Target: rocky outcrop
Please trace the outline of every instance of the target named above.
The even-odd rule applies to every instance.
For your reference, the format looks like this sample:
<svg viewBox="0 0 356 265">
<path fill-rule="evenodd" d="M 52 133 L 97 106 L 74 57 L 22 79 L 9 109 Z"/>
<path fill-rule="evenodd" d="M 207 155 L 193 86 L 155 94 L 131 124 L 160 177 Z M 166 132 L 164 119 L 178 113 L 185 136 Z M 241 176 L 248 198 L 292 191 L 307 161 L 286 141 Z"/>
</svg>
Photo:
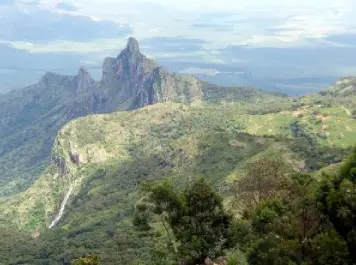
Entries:
<svg viewBox="0 0 356 265">
<path fill-rule="evenodd" d="M 138 41 L 134 38 L 130 38 L 127 43 L 126 48 L 115 58 L 105 58 L 103 65 L 103 73 L 101 86 L 113 89 L 117 92 L 113 93 L 119 96 L 118 103 L 122 103 L 130 101 L 129 109 L 135 109 L 160 102 L 165 102 L 169 100 L 189 103 L 195 98 L 202 98 L 202 86 L 199 80 L 192 77 L 187 77 L 177 76 L 158 66 L 155 61 L 149 59 L 140 52 Z"/>
<path fill-rule="evenodd" d="M 50 92 L 54 93 L 53 96 L 66 97 L 68 92 L 72 97 L 85 92 L 90 88 L 94 86 L 96 82 L 91 76 L 88 71 L 83 68 L 80 68 L 76 76 L 70 76 L 62 75 L 51 72 L 46 73 L 41 79 L 38 84 L 34 86 L 34 90 L 42 90 L 42 96 L 50 96 L 49 93 Z M 62 95 L 58 95 L 58 92 L 67 92 Z"/>
<path fill-rule="evenodd" d="M 329 88 L 325 90 L 318 92 L 323 96 L 341 97 L 345 97 L 356 96 L 356 77 L 346 77 L 339 80 Z"/>
<path fill-rule="evenodd" d="M 76 86 L 75 88 L 75 92 L 77 93 L 85 91 L 95 85 L 95 81 L 91 76 L 87 70 L 83 68 L 80 68 L 77 75 L 74 78 L 74 82 Z"/>
<path fill-rule="evenodd" d="M 226 100 L 231 101 L 253 99 L 264 94 L 255 90 L 236 88 L 223 88 L 216 86 L 210 86 L 193 77 L 173 74 L 161 67 L 154 61 L 149 59 L 141 53 L 137 39 L 129 38 L 125 48 L 117 57 L 104 59 L 102 78 L 99 82 L 95 82 L 88 72 L 82 67 L 75 76 L 62 75 L 54 73 L 46 73 L 37 84 L 0 97 L 0 166 L 0 196 L 8 194 L 10 189 L 6 187 L 7 183 L 14 186 L 14 176 L 18 177 L 20 183 L 27 183 L 21 187 L 25 189 L 33 180 L 35 175 L 39 175 L 41 166 L 49 156 L 55 136 L 60 128 L 70 120 L 89 115 L 136 109 L 157 103 L 171 101 L 190 103 L 196 99 L 221 101 Z M 62 169 L 66 171 L 61 162 L 57 161 Z M 21 159 L 14 161 L 13 157 L 21 157 Z"/>
<path fill-rule="evenodd" d="M 58 169 L 61 176 L 64 176 L 65 174 L 69 173 L 69 170 L 67 166 L 66 162 L 64 158 L 60 156 L 57 156 L 52 158 L 52 162 L 55 164 Z"/>
</svg>

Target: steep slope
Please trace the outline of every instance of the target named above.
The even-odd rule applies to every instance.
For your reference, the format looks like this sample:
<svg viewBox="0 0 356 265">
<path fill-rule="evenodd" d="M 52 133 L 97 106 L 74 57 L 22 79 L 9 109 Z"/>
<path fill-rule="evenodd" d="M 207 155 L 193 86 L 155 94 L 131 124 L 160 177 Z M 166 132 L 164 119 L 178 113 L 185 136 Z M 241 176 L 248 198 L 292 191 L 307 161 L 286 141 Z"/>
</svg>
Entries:
<svg viewBox="0 0 356 265">
<path fill-rule="evenodd" d="M 356 77 L 353 77 L 349 76 L 351 77 L 346 77 L 341 79 L 338 81 L 331 87 L 326 90 L 321 91 L 320 94 L 323 95 L 330 95 L 336 97 L 341 97 L 356 96 Z"/>
<path fill-rule="evenodd" d="M 275 150 L 279 150 L 293 161 L 298 159 L 288 150 L 287 145 L 279 143 L 274 139 L 250 136 L 240 132 L 243 128 L 237 116 L 246 110 L 238 104 L 227 108 L 221 105 L 211 105 L 197 102 L 190 105 L 171 103 L 158 104 L 146 107 L 137 111 L 92 116 L 75 120 L 66 125 L 59 133 L 52 152 L 52 163 L 41 177 L 25 192 L 13 197 L 1 200 L 1 222 L 31 231 L 59 226 L 74 238 L 71 242 L 79 245 L 90 240 L 102 243 L 114 259 L 115 240 L 105 235 L 107 228 L 116 235 L 129 237 L 129 242 L 137 244 L 138 258 L 143 258 L 148 252 L 144 249 L 149 246 L 141 240 L 131 225 L 132 210 L 138 197 L 138 184 L 143 180 L 152 180 L 171 178 L 180 183 L 199 176 L 206 176 L 217 186 L 224 187 L 227 176 L 238 174 L 234 171 L 241 167 L 250 159 L 262 153 L 271 153 Z M 71 244 L 68 248 L 72 252 L 77 248 Z M 61 217 L 61 207 L 64 203 L 64 215 Z M 126 257 L 130 254 L 121 253 Z"/>
<path fill-rule="evenodd" d="M 87 93 L 95 87 L 95 83 L 87 72 L 81 69 L 76 76 L 61 76 L 53 73 L 49 73 L 44 76 L 37 85 L 31 86 L 19 91 L 12 92 L 4 96 L 0 97 L 0 166 L 0 193 L 2 195 L 27 185 L 32 182 L 35 176 L 39 171 L 44 161 L 47 157 L 53 144 L 53 138 L 56 134 L 59 128 L 69 120 L 80 115 L 90 112 L 85 109 L 76 109 L 76 102 L 82 98 L 82 95 Z"/>
<path fill-rule="evenodd" d="M 139 261 L 146 259 L 150 245 L 131 225 L 135 202 L 140 198 L 138 187 L 142 181 L 166 179 L 170 178 L 178 185 L 198 176 L 202 176 L 208 179 L 223 193 L 229 182 L 239 177 L 242 173 L 247 162 L 262 156 L 274 157 L 283 159 L 295 170 L 307 170 L 311 160 L 323 166 L 331 162 L 339 162 L 344 154 L 342 150 L 323 149 L 315 145 L 315 151 L 299 151 L 296 147 L 309 144 L 302 139 L 290 137 L 256 136 L 244 133 L 249 126 L 245 119 L 248 107 L 241 103 L 221 104 L 212 104 L 196 101 L 189 105 L 171 102 L 152 105 L 135 111 L 90 116 L 72 121 L 62 128 L 56 139 L 52 153 L 52 162 L 43 175 L 25 192 L 0 201 L 0 222 L 7 225 L 41 233 L 41 237 L 52 233 L 58 249 L 57 255 L 65 254 L 68 259 L 78 252 L 100 251 L 106 258 L 104 265 L 118 259 L 127 262 L 134 257 Z M 123 245 L 119 251 L 116 246 L 119 240 Z M 62 250 L 63 242 L 68 242 Z M 324 153 L 330 155 L 325 158 Z M 52 264 L 59 264 L 52 260 Z"/>
<path fill-rule="evenodd" d="M 192 77 L 172 74 L 141 54 L 137 40 L 130 38 L 125 49 L 115 58 L 105 58 L 103 65 L 103 74 L 101 82 L 95 82 L 85 70 L 80 69 L 76 76 L 64 76 L 53 73 L 47 73 L 38 84 L 0 96 L 0 196 L 12 194 L 25 189 L 34 181 L 43 170 L 43 166 L 48 160 L 55 136 L 60 128 L 70 120 L 90 114 L 103 113 L 133 109 L 160 102 L 174 101 L 188 103 L 198 99 L 213 101 L 245 101 L 258 102 L 262 99 L 279 100 L 282 96 L 248 88 L 222 88 L 204 83 Z"/>
</svg>

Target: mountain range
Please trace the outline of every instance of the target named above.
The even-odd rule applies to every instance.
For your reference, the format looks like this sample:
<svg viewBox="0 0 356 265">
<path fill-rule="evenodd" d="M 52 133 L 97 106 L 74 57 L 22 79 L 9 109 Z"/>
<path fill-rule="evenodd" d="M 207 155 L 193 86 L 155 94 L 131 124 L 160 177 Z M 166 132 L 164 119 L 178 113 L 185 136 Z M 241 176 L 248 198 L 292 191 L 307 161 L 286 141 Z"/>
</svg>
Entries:
<svg viewBox="0 0 356 265">
<path fill-rule="evenodd" d="M 246 87 L 224 87 L 208 83 L 193 77 L 171 73 L 143 55 L 140 51 L 137 40 L 130 38 L 125 49 L 115 58 L 106 58 L 103 63 L 101 81 L 95 81 L 85 69 L 80 69 L 76 76 L 66 76 L 50 73 L 43 76 L 38 84 L 0 96 L 0 231 L 4 238 L 11 234 L 21 239 L 13 243 L 18 252 L 5 255 L 20 256 L 12 264 L 68 264 L 73 257 L 93 251 L 105 253 L 104 264 L 108 264 L 120 257 L 123 262 L 143 263 L 149 257 L 150 242 L 132 227 L 132 216 L 136 202 L 142 197 L 138 188 L 141 182 L 170 179 L 178 186 L 192 178 L 205 177 L 224 195 L 226 207 L 229 207 L 229 186 L 244 173 L 247 164 L 261 157 L 276 157 L 283 160 L 296 171 L 317 174 L 324 168 L 341 162 L 356 140 L 356 83 L 353 77 L 343 78 L 331 87 L 317 93 L 296 98 Z M 8 243 L 4 240 L 0 248 Z M 119 241 L 122 248 L 118 249 Z"/>
<path fill-rule="evenodd" d="M 42 165 L 48 160 L 54 139 L 60 127 L 75 118 L 97 113 L 108 113 L 116 111 L 129 110 L 160 102 L 174 101 L 188 103 L 196 99 L 211 101 L 228 100 L 254 100 L 256 96 L 262 99 L 268 97 L 278 97 L 277 94 L 268 93 L 248 88 L 235 88 L 214 86 L 190 76 L 183 76 L 169 73 L 166 69 L 160 67 L 153 61 L 141 54 L 137 40 L 130 38 L 125 49 L 115 58 L 106 58 L 103 63 L 103 71 L 102 78 L 99 82 L 94 81 L 86 70 L 80 69 L 76 76 L 66 76 L 53 73 L 46 73 L 37 84 L 0 96 L 0 195 L 6 195 L 26 188 L 32 183 L 43 169 Z"/>
</svg>

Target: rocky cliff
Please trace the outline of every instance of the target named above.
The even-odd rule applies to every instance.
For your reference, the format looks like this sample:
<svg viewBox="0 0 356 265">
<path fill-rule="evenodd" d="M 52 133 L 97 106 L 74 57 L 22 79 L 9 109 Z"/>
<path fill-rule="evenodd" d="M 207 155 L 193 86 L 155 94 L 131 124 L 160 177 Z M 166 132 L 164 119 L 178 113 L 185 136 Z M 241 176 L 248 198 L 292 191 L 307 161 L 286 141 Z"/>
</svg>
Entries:
<svg viewBox="0 0 356 265">
<path fill-rule="evenodd" d="M 249 88 L 223 88 L 205 83 L 193 77 L 172 74 L 152 60 L 143 55 L 140 51 L 138 41 L 130 37 L 125 48 L 116 58 L 106 58 L 103 63 L 103 72 L 101 80 L 96 83 L 85 69 L 80 69 L 75 76 L 66 76 L 53 73 L 46 73 L 37 84 L 0 96 L 0 196 L 11 194 L 23 190 L 36 180 L 43 166 L 48 159 L 55 136 L 60 128 L 70 120 L 89 115 L 94 114 L 136 109 L 149 105 L 161 102 L 173 101 L 184 103 L 190 103 L 197 99 L 211 101 L 252 101 L 256 103 L 262 98 L 277 98 L 279 96 Z"/>
<path fill-rule="evenodd" d="M 171 74 L 166 70 L 157 65 L 155 61 L 149 59 L 140 52 L 139 45 L 136 39 L 130 38 L 125 49 L 115 58 L 110 57 L 105 59 L 103 65 L 103 76 L 99 86 L 114 89 L 115 97 L 118 105 L 126 103 L 126 108 L 130 109 L 134 109 L 160 102 L 170 101 L 168 100 L 190 103 L 195 97 L 202 98 L 202 83 L 193 77 L 183 76 L 178 76 Z"/>
</svg>

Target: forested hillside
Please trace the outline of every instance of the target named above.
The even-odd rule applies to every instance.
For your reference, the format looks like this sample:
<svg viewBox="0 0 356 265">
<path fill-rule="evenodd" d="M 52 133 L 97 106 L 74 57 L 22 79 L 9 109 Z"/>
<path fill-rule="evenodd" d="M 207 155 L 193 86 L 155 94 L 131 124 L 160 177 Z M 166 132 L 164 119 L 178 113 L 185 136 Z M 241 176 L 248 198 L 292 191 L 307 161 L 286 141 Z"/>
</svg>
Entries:
<svg viewBox="0 0 356 265">
<path fill-rule="evenodd" d="M 46 73 L 37 84 L 0 96 L 0 196 L 8 196 L 24 190 L 32 184 L 44 170 L 50 159 L 50 152 L 59 129 L 72 119 L 98 113 L 111 113 L 117 111 L 137 109 L 155 103 L 171 101 L 189 103 L 196 99 L 201 99 L 207 101 L 244 101 L 249 102 L 284 100 L 280 95 L 244 87 L 232 87 L 226 88 L 208 84 L 190 76 L 185 76 L 173 74 L 161 67 L 141 53 L 136 39 L 130 38 L 125 49 L 115 58 L 108 57 L 104 59 L 102 69 L 102 77 L 100 81 L 95 81 L 85 69 L 80 69 L 76 75 L 72 76 L 61 75 L 54 73 Z"/>
<path fill-rule="evenodd" d="M 117 57 L 104 59 L 102 80 L 96 83 L 83 68 L 76 76 L 70 77 L 48 74 L 36 85 L 0 98 L 0 195 L 0 251 L 3 264 L 33 264 L 68 265 L 78 258 L 76 264 L 98 263 L 99 258 L 102 264 L 183 264 L 187 265 L 201 263 L 208 257 L 216 261 L 221 256 L 226 257 L 230 265 L 237 264 L 260 265 L 301 264 L 305 265 L 352 264 L 356 262 L 354 255 L 354 234 L 355 152 L 356 136 L 354 78 L 345 78 L 320 93 L 293 98 L 245 87 L 221 87 L 206 83 L 191 77 L 172 74 L 141 54 L 136 40 L 131 38 L 125 50 Z"/>
</svg>

